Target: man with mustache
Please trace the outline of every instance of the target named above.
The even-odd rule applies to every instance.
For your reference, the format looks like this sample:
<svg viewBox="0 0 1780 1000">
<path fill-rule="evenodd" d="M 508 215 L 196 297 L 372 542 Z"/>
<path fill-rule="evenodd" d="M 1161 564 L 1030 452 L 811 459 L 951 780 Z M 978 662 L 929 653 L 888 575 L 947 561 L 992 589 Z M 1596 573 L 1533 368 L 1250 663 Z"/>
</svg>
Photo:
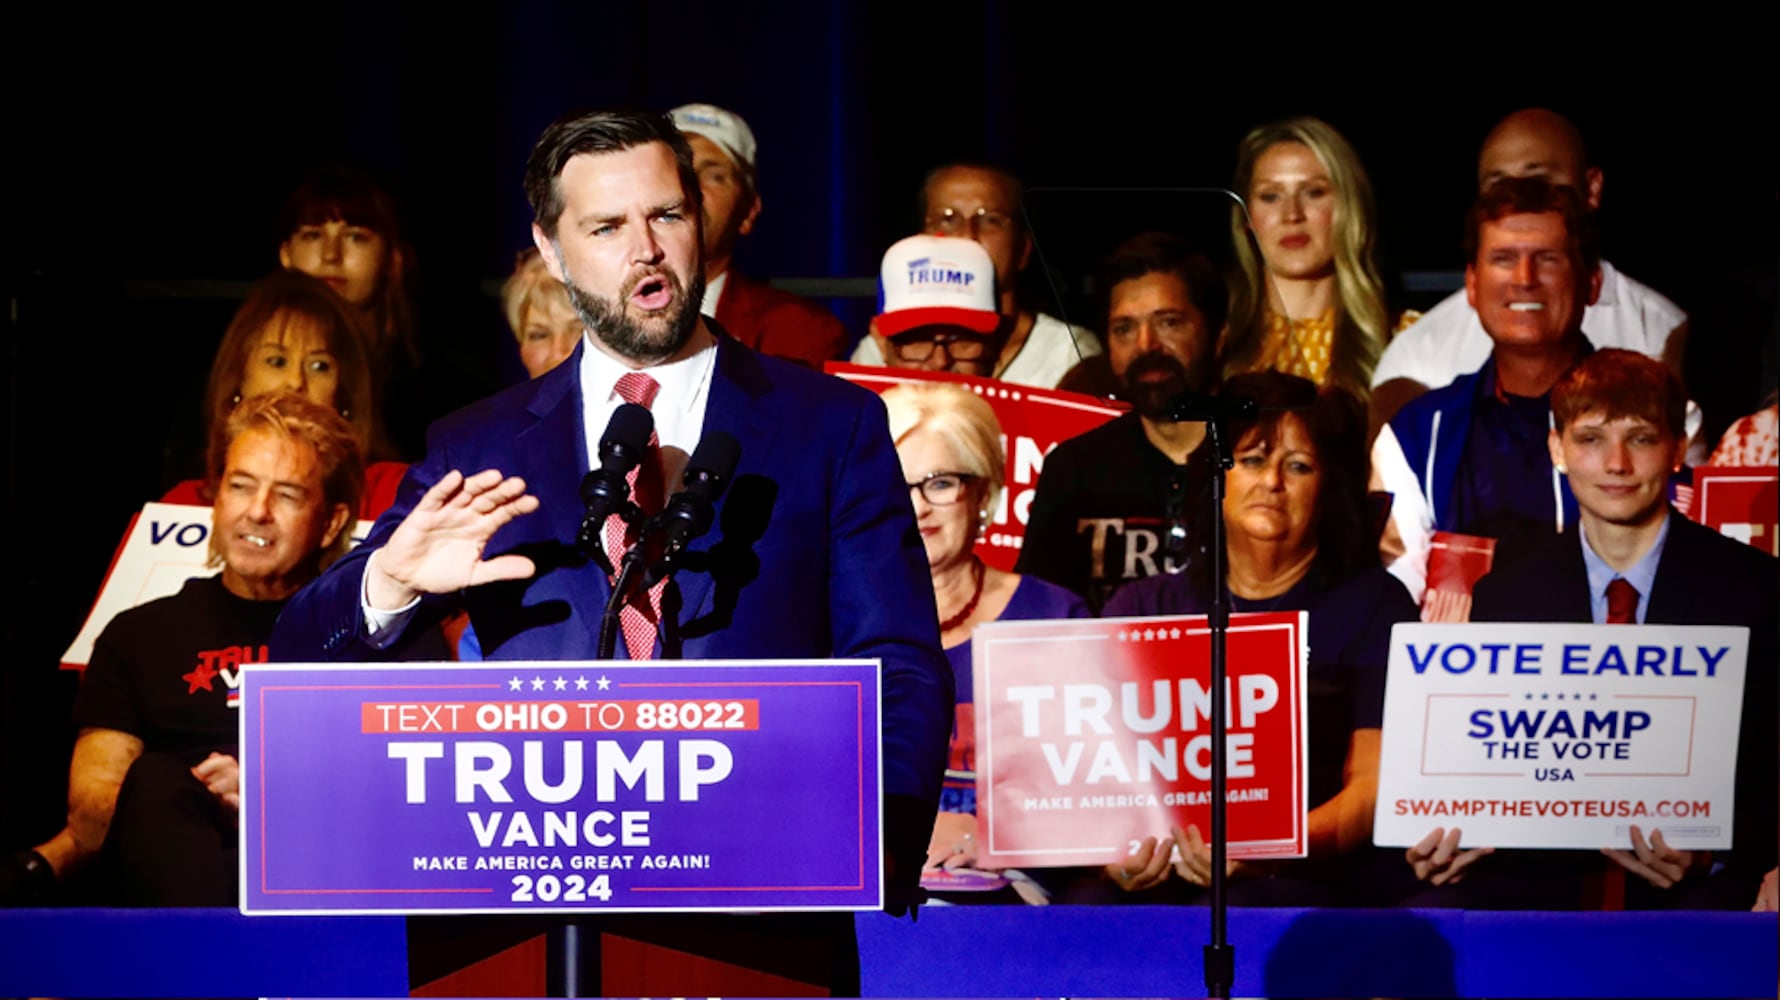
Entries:
<svg viewBox="0 0 1780 1000">
<path fill-rule="evenodd" d="M 1204 423 L 1171 421 L 1167 403 L 1182 391 L 1208 389 L 1215 371 L 1214 344 L 1227 310 L 1225 287 L 1211 262 L 1175 236 L 1149 232 L 1117 247 L 1103 266 L 1100 287 L 1107 289 L 1107 350 L 1110 366 L 1134 410 L 1098 428 L 1058 445 L 1046 459 L 1032 505 L 1018 569 L 1076 591 L 1097 611 L 1116 587 L 1130 580 L 1182 568 L 1186 551 L 1185 523 L 1188 505 L 1205 484 L 1199 474 L 1189 475 L 1188 458 L 1205 438 Z"/>
<path fill-rule="evenodd" d="M 560 120 L 545 130 L 527 162 L 526 190 L 534 211 L 533 239 L 553 276 L 563 282 L 588 329 L 575 354 L 552 371 L 437 422 L 429 434 L 429 456 L 411 469 L 399 496 L 363 545 L 295 599 L 273 635 L 273 654 L 282 660 L 355 660 L 424 620 L 465 607 L 489 660 L 592 660 L 612 580 L 606 565 L 575 545 L 585 510 L 578 488 L 613 414 L 626 401 L 650 408 L 656 436 L 637 474 L 635 494 L 647 509 L 678 487 L 678 472 L 701 441 L 721 432 L 739 443 L 740 459 L 707 533 L 692 543 L 679 571 L 625 603 L 618 657 L 708 659 L 848 658 L 882 660 L 885 878 L 893 912 L 908 906 L 925 856 L 944 771 L 953 699 L 951 671 L 940 650 L 927 563 L 880 400 L 867 390 L 751 351 L 698 313 L 702 285 L 699 184 L 688 142 L 665 117 L 597 111 Z M 807 947 L 828 941 L 834 992 L 859 989 L 850 917 L 754 918 Z M 635 540 L 620 518 L 604 526 L 606 560 Z"/>
</svg>

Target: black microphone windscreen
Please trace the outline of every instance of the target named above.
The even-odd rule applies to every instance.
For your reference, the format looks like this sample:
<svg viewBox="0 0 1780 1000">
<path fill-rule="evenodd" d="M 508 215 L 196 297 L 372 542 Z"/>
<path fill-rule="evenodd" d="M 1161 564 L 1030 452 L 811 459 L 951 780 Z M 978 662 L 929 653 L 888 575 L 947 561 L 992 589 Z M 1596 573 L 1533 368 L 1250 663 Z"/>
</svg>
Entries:
<svg viewBox="0 0 1780 1000">
<path fill-rule="evenodd" d="M 646 447 L 653 428 L 653 416 L 649 408 L 633 403 L 624 403 L 618 407 L 611 417 L 602 440 L 602 446 L 608 442 L 614 442 L 624 446 L 632 452 L 639 452 Z"/>
<path fill-rule="evenodd" d="M 711 430 L 703 434 L 688 463 L 686 476 L 687 486 L 691 486 L 695 472 L 710 475 L 724 482 L 732 477 L 739 462 L 741 447 L 735 436 L 720 430 Z"/>
</svg>

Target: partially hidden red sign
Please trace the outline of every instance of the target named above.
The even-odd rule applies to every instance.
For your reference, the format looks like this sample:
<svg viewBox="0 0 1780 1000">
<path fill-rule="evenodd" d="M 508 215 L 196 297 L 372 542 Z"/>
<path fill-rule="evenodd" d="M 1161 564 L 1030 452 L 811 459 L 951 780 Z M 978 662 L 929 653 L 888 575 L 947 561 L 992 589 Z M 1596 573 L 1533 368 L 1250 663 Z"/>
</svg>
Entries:
<svg viewBox="0 0 1780 1000">
<path fill-rule="evenodd" d="M 1003 430 L 1003 449 L 1007 457 L 1006 488 L 986 534 L 976 547 L 976 554 L 988 565 L 1011 571 L 1019 555 L 1030 508 L 1045 456 L 1060 442 L 1096 428 L 1128 409 L 1122 404 L 1077 393 L 1048 390 L 959 374 L 876 367 L 830 362 L 825 371 L 880 393 L 897 384 L 917 382 L 949 382 L 961 385 L 988 401 Z"/>
<path fill-rule="evenodd" d="M 1422 621 L 1458 623 L 1468 622 L 1475 584 L 1492 568 L 1496 539 L 1443 531 L 1435 531 L 1431 538 L 1427 575 L 1427 588 L 1422 599 Z"/>
<path fill-rule="evenodd" d="M 1773 467 L 1742 468 L 1702 466 L 1694 468 L 1694 494 L 1689 516 L 1699 523 L 1729 537 L 1742 541 L 1770 555 L 1780 555 L 1780 471 Z"/>
<path fill-rule="evenodd" d="M 1146 618 L 989 623 L 973 635 L 973 677 L 976 710 L 980 863 L 987 868 L 1107 864 L 1126 856 L 1144 837 L 1168 838 L 1173 827 L 1209 829 L 1210 741 L 1210 633 L 1203 615 Z M 1227 647 L 1227 838 L 1231 858 L 1300 858 L 1307 853 L 1307 772 L 1305 676 L 1307 616 L 1300 611 L 1232 615 Z"/>
</svg>

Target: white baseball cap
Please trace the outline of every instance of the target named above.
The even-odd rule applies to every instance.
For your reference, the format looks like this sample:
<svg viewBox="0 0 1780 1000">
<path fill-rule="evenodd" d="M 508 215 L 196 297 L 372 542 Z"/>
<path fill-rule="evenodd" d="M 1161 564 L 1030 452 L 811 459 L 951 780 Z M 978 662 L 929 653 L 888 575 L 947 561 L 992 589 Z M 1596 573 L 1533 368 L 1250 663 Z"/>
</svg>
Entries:
<svg viewBox="0 0 1780 1000">
<path fill-rule="evenodd" d="M 754 174 L 757 149 L 755 137 L 746 122 L 734 113 L 713 104 L 685 104 L 668 112 L 668 116 L 681 132 L 700 135 L 714 142 L 750 175 Z"/>
<path fill-rule="evenodd" d="M 878 333 L 890 338 L 918 327 L 933 325 L 959 326 L 983 334 L 994 333 L 1001 321 L 994 284 L 994 266 L 986 250 L 972 239 L 918 234 L 894 243 L 884 255 L 880 273 Z"/>
</svg>

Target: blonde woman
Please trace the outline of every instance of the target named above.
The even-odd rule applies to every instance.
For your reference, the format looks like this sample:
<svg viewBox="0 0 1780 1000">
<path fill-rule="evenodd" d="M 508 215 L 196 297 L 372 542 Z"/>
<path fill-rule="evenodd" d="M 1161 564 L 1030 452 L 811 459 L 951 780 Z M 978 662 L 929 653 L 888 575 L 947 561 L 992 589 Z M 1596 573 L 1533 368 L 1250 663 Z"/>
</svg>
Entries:
<svg viewBox="0 0 1780 1000">
<path fill-rule="evenodd" d="M 1232 283 L 1230 316 L 1222 351 L 1225 375 L 1271 369 L 1348 389 L 1363 400 L 1367 397 L 1372 371 L 1392 330 L 1374 254 L 1374 201 L 1369 180 L 1352 147 L 1333 127 L 1313 117 L 1297 117 L 1253 128 L 1240 143 L 1233 188 L 1248 204 L 1232 210 L 1232 227 L 1240 273 Z"/>
</svg>

